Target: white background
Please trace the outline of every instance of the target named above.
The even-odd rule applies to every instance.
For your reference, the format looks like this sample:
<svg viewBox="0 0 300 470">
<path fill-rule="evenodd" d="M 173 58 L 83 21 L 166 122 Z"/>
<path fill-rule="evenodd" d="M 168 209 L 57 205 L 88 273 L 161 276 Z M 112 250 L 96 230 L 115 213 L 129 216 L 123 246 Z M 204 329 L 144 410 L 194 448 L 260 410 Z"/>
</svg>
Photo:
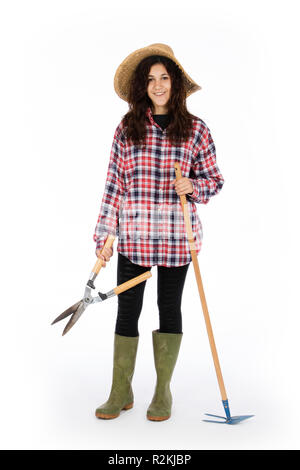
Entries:
<svg viewBox="0 0 300 470">
<path fill-rule="evenodd" d="M 0 18 L 1 219 L 1 397 L 0 444 L 2 449 L 299 449 L 299 284 L 299 211 L 298 206 L 299 136 L 299 49 L 297 1 L 169 1 L 52 1 L 1 1 Z M 82 296 L 85 284 L 95 261 L 93 234 L 103 193 L 113 133 L 128 107 L 114 92 L 113 79 L 117 66 L 134 50 L 156 42 L 168 43 L 188 73 L 203 88 L 187 99 L 188 109 L 208 123 L 216 145 L 218 163 L 225 180 L 223 190 L 205 206 L 197 205 L 204 232 L 203 246 L 198 258 L 232 415 L 254 413 L 255 417 L 237 426 L 203 423 L 204 413 L 224 414 L 210 351 L 193 266 L 188 272 L 182 303 L 184 337 L 171 386 L 174 400 L 172 418 L 162 423 L 149 422 L 145 415 L 154 391 L 155 379 L 151 333 L 159 325 L 156 299 L 156 266 L 147 282 L 139 326 L 140 341 L 134 378 L 135 407 L 113 421 L 97 420 L 94 415 L 95 408 L 107 399 L 111 386 L 113 338 L 117 307 L 117 297 L 90 308 L 66 336 L 60 336 L 65 322 L 49 326 L 55 317 Z M 105 292 L 116 286 L 117 257 L 115 241 L 115 255 L 97 277 L 97 287 Z"/>
</svg>

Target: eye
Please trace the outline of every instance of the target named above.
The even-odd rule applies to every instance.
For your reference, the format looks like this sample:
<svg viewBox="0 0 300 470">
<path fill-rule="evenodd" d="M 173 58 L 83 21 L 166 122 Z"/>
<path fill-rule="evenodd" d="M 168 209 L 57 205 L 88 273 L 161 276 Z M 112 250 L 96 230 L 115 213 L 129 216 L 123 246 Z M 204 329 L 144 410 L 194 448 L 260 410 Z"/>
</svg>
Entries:
<svg viewBox="0 0 300 470">
<path fill-rule="evenodd" d="M 163 78 L 162 76 L 163 80 L 167 80 L 170 78 L 168 76 L 164 76 Z M 154 79 L 152 78 L 148 78 L 148 82 Z"/>
</svg>

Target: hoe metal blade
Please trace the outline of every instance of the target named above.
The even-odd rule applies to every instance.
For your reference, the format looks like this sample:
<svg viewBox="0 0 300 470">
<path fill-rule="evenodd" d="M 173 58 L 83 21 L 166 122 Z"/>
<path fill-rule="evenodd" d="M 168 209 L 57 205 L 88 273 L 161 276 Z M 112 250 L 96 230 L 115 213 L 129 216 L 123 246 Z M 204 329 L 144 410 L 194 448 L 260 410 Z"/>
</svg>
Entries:
<svg viewBox="0 0 300 470">
<path fill-rule="evenodd" d="M 223 421 L 212 420 L 208 420 L 204 419 L 203 421 L 207 422 L 211 422 L 221 424 L 230 424 L 232 425 L 240 423 L 240 422 L 245 420 L 254 416 L 255 415 L 247 415 L 235 416 L 225 417 L 211 414 L 205 413 L 206 416 L 209 416 L 222 419 Z"/>
<path fill-rule="evenodd" d="M 205 413 L 206 416 L 210 416 L 212 417 L 221 419 L 222 421 L 204 419 L 203 421 L 207 422 L 211 422 L 221 424 L 230 424 L 232 425 L 240 423 L 240 422 L 245 420 L 254 416 L 255 415 L 249 415 L 231 416 L 230 410 L 229 407 L 228 399 L 224 399 L 226 400 L 222 400 L 222 402 L 224 409 L 226 417 L 212 414 Z"/>
</svg>

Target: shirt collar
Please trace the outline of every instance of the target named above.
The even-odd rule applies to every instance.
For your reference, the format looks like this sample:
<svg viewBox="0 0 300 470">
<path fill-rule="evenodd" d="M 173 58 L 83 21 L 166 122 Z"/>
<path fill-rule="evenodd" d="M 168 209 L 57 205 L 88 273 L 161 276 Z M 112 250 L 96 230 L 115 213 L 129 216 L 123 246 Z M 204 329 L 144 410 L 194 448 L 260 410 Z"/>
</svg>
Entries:
<svg viewBox="0 0 300 470">
<path fill-rule="evenodd" d="M 153 114 L 150 105 L 147 109 L 146 114 L 149 120 L 152 125 L 156 125 L 156 124 L 153 118 Z"/>
<path fill-rule="evenodd" d="M 165 133 L 166 131 L 161 128 L 158 123 L 154 120 L 153 115 L 151 108 L 151 106 L 150 106 L 147 108 L 146 115 L 148 118 L 151 124 L 152 125 L 153 125 L 161 130 Z"/>
</svg>

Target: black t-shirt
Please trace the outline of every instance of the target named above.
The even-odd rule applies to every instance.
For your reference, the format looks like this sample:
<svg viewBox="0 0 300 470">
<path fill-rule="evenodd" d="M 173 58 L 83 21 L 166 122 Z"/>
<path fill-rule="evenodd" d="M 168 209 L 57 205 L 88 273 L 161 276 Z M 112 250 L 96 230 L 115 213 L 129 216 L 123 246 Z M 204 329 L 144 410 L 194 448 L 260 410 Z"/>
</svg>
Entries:
<svg viewBox="0 0 300 470">
<path fill-rule="evenodd" d="M 165 129 L 168 125 L 170 121 L 170 117 L 169 114 L 159 114 L 155 115 L 154 113 L 153 117 L 154 121 L 163 129 Z"/>
</svg>

